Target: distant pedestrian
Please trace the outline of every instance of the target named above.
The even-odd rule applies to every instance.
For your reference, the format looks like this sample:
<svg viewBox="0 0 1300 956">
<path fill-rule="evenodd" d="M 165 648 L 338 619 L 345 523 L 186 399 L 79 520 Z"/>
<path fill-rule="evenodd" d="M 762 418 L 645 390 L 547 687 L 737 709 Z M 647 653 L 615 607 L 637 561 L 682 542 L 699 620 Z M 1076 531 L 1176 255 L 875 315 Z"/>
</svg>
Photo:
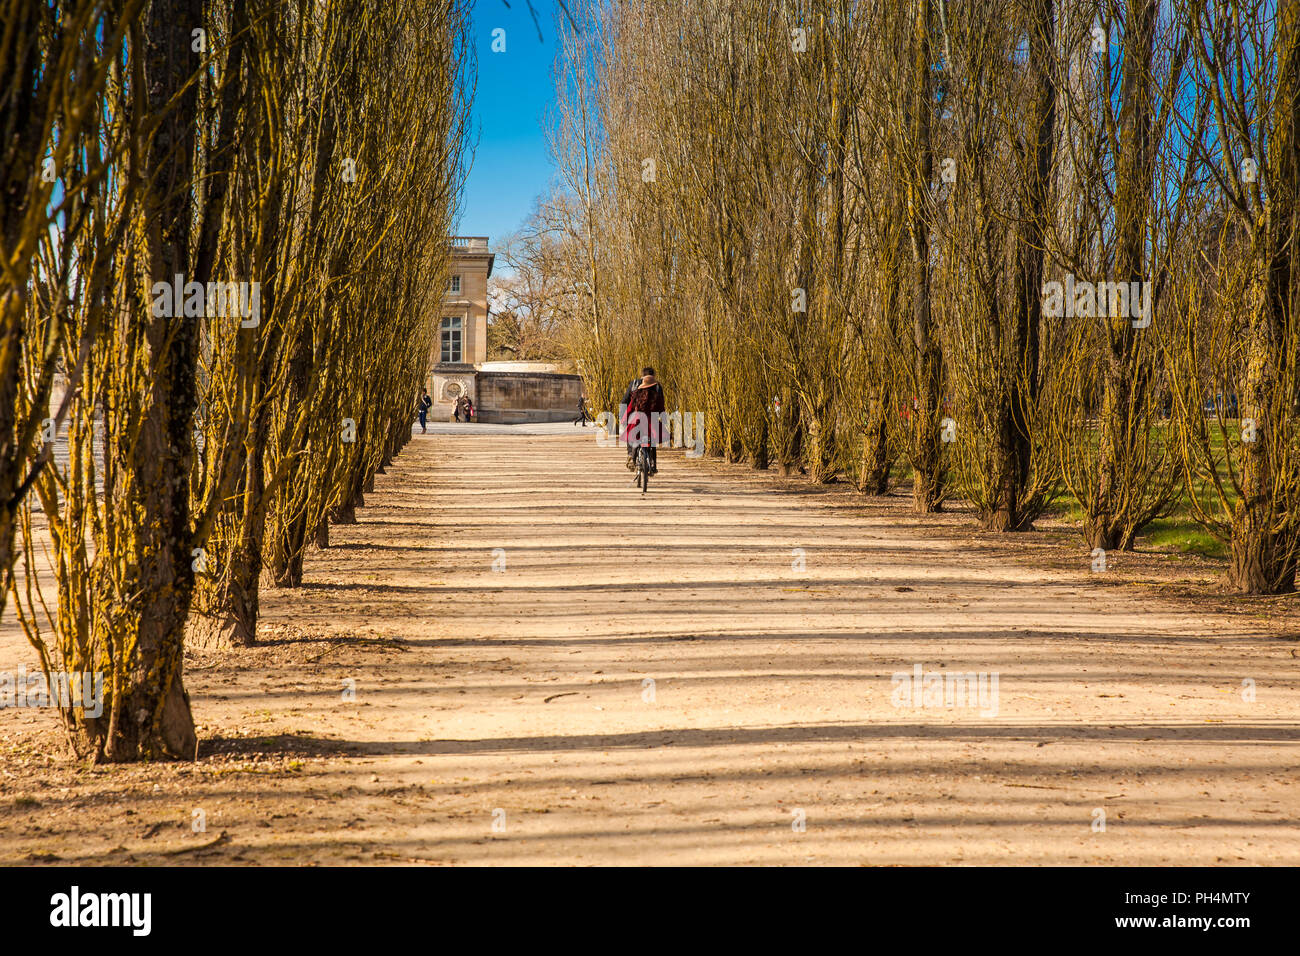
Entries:
<svg viewBox="0 0 1300 956">
<path fill-rule="evenodd" d="M 427 389 L 422 389 L 422 393 L 417 406 L 418 417 L 422 433 L 427 433 L 427 415 L 432 403 L 432 399 L 428 394 Z"/>
<path fill-rule="evenodd" d="M 472 422 L 475 414 L 475 408 L 471 398 L 468 396 L 465 397 L 465 422 Z"/>
<path fill-rule="evenodd" d="M 587 409 L 585 395 L 579 398 L 577 405 L 579 415 L 575 419 L 573 424 L 577 425 L 581 424 L 584 428 L 588 421 L 593 421 L 590 417 Z"/>
</svg>

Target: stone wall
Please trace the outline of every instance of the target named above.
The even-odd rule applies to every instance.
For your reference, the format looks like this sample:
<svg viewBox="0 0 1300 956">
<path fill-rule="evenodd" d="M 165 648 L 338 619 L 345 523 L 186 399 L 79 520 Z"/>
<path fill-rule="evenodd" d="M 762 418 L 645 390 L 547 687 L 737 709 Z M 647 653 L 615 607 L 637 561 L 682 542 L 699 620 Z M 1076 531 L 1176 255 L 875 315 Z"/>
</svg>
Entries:
<svg viewBox="0 0 1300 956">
<path fill-rule="evenodd" d="M 475 385 L 476 417 L 479 422 L 492 423 L 511 423 L 561 421 L 570 420 L 577 415 L 577 403 L 583 392 L 582 379 L 576 375 L 535 372 L 507 372 L 479 371 Z"/>
</svg>

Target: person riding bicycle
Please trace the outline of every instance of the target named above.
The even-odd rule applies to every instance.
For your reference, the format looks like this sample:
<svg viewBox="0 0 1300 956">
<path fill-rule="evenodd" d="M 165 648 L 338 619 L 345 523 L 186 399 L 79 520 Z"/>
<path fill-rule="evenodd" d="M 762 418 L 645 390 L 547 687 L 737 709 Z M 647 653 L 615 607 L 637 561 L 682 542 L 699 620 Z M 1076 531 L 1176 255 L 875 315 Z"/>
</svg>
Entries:
<svg viewBox="0 0 1300 956">
<path fill-rule="evenodd" d="M 626 425 L 625 438 L 628 453 L 627 468 L 634 471 L 636 467 L 636 450 L 645 442 L 649 443 L 648 452 L 651 476 L 657 473 L 657 447 L 661 438 L 659 431 L 662 426 L 657 414 L 665 412 L 665 400 L 662 386 L 656 381 L 653 368 L 646 367 L 639 382 L 630 385 L 624 404 L 626 409 Z"/>
</svg>

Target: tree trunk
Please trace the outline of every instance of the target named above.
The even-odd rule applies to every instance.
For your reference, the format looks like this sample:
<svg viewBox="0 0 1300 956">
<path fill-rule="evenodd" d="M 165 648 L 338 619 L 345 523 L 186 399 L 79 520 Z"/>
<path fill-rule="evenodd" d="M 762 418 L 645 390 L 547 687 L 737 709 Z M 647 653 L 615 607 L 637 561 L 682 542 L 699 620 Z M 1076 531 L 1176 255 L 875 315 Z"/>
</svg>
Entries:
<svg viewBox="0 0 1300 956">
<path fill-rule="evenodd" d="M 1036 0 L 1029 19 L 1032 25 L 1027 71 L 1036 96 L 1033 136 L 1025 145 L 1020 197 L 1022 216 L 1016 248 L 1016 287 L 1018 293 L 1010 323 L 1008 350 L 1011 364 L 1007 392 L 998 410 L 995 449 L 997 483 L 992 510 L 982 518 L 985 529 L 995 531 L 1029 531 L 1039 511 L 1040 500 L 1029 500 L 1033 493 L 1029 486 L 1033 467 L 1032 414 L 1038 403 L 1043 270 L 1053 153 L 1056 140 L 1056 91 L 1053 75 L 1055 0 Z"/>
<path fill-rule="evenodd" d="M 1151 127 L 1153 113 L 1152 70 L 1157 0 L 1127 0 L 1121 87 L 1119 154 L 1116 158 L 1115 213 L 1116 247 L 1113 282 L 1144 282 L 1145 244 L 1153 174 Z M 1128 316 L 1094 318 L 1107 324 L 1108 340 L 1100 425 L 1097 491 L 1085 520 L 1085 537 L 1091 547 L 1106 549 L 1130 547 L 1142 522 L 1135 512 L 1143 498 L 1126 493 L 1136 471 L 1138 450 L 1134 428 L 1146 426 L 1140 412 L 1144 399 L 1145 378 L 1138 367 L 1136 333 Z"/>
<path fill-rule="evenodd" d="M 53 39 L 42 32 L 42 20 L 53 20 L 43 4 L 29 3 L 10 8 L 15 18 L 5 24 L 5 32 L 18 39 L 0 50 L 0 63 L 4 66 L 6 90 L 0 110 L 0 239 L 6 264 L 0 275 L 0 589 L 0 611 L 8 597 L 8 582 L 18 554 L 14 547 L 21 487 L 27 469 L 25 428 L 18 415 L 17 401 L 21 384 L 25 317 L 31 264 L 41 233 L 27 228 L 33 202 L 43 203 L 42 190 L 31 190 L 34 172 L 41 168 L 41 152 L 52 82 L 41 73 L 54 68 L 42 65 L 43 47 Z"/>
<path fill-rule="evenodd" d="M 196 585 L 195 610 L 189 624 L 189 639 L 199 646 L 250 646 L 256 643 L 256 631 L 260 607 L 259 587 L 262 575 L 266 517 L 265 466 L 264 450 L 269 430 L 269 405 L 261 402 L 259 414 L 253 425 L 252 446 L 255 450 L 245 461 L 242 486 L 232 499 L 235 505 L 227 516 L 226 535 L 222 550 L 214 555 L 217 565 L 210 569 L 212 577 L 200 577 Z"/>
<path fill-rule="evenodd" d="M 873 399 L 867 416 L 866 429 L 863 442 L 863 455 L 858 486 L 859 490 L 873 496 L 885 496 L 888 492 L 888 486 L 893 464 L 889 443 L 889 417 L 892 400 L 888 387 L 882 387 L 879 396 Z"/>
<path fill-rule="evenodd" d="M 915 46 L 913 60 L 912 138 L 917 153 L 910 187 L 909 227 L 912 247 L 913 336 L 915 352 L 915 378 L 920 387 L 912 423 L 913 509 L 917 514 L 941 511 L 945 488 L 940 431 L 941 393 L 943 376 L 942 361 L 931 310 L 931 214 L 928 195 L 933 169 L 933 149 L 932 134 L 934 104 L 930 34 L 932 21 L 931 0 L 915 0 Z"/>
<path fill-rule="evenodd" d="M 1232 521 L 1230 582 L 1237 591 L 1253 594 L 1288 593 L 1295 590 L 1298 540 L 1297 516 L 1288 512 L 1296 468 L 1295 452 L 1284 436 L 1295 434 L 1286 421 L 1294 415 L 1295 399 L 1284 384 L 1283 371 L 1294 365 L 1295 357 L 1286 353 L 1293 342 L 1298 303 L 1293 274 L 1300 207 L 1300 61 L 1300 3 L 1288 0 L 1278 7 L 1277 75 L 1274 123 L 1268 145 L 1274 175 L 1269 182 L 1269 204 L 1265 207 L 1261 254 L 1266 271 L 1262 301 L 1252 317 L 1240 414 L 1256 421 L 1256 440 L 1243 445 L 1239 479 L 1242 496 L 1236 505 Z"/>
<path fill-rule="evenodd" d="M 133 442 L 124 435 L 111 435 L 105 450 L 109 468 L 132 479 L 114 491 L 123 497 L 116 514 L 118 548 L 95 555 L 95 570 L 95 642 L 109 654 L 111 679 L 105 679 L 105 714 L 96 719 L 74 714 L 78 746 L 112 761 L 194 757 L 198 742 L 183 679 L 184 636 L 194 583 L 189 485 L 199 336 L 176 333 L 174 325 L 185 318 L 153 315 L 146 301 L 136 300 L 127 321 L 125 346 L 110 360 L 125 364 L 115 388 L 128 389 L 141 362 L 152 370 L 152 390 L 138 398 L 138 434 Z M 146 184 L 141 217 L 149 258 L 145 288 L 190 273 L 191 194 L 197 90 L 190 79 L 200 64 L 190 45 L 192 24 L 202 23 L 202 0 L 154 0 L 132 38 L 140 42 L 144 97 L 151 116 L 162 117 L 147 149 L 142 174 Z"/>
<path fill-rule="evenodd" d="M 756 470 L 768 470 L 770 462 L 770 451 L 769 447 L 770 435 L 770 424 L 765 410 L 760 430 L 760 434 L 752 460 L 752 467 Z"/>
</svg>

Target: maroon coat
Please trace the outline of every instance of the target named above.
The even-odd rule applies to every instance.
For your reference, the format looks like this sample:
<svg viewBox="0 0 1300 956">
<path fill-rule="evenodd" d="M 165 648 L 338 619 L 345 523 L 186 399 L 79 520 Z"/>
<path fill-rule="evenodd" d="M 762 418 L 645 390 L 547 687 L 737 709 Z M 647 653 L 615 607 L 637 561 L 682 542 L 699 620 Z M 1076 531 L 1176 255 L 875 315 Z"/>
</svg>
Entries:
<svg viewBox="0 0 1300 956">
<path fill-rule="evenodd" d="M 667 438 L 667 430 L 663 421 L 653 422 L 657 427 L 652 431 L 652 413 L 663 413 L 665 409 L 665 401 L 662 387 L 655 383 L 648 385 L 642 385 L 633 390 L 626 411 L 624 440 L 630 444 L 638 443 L 648 437 L 653 445 L 665 444 Z"/>
</svg>

